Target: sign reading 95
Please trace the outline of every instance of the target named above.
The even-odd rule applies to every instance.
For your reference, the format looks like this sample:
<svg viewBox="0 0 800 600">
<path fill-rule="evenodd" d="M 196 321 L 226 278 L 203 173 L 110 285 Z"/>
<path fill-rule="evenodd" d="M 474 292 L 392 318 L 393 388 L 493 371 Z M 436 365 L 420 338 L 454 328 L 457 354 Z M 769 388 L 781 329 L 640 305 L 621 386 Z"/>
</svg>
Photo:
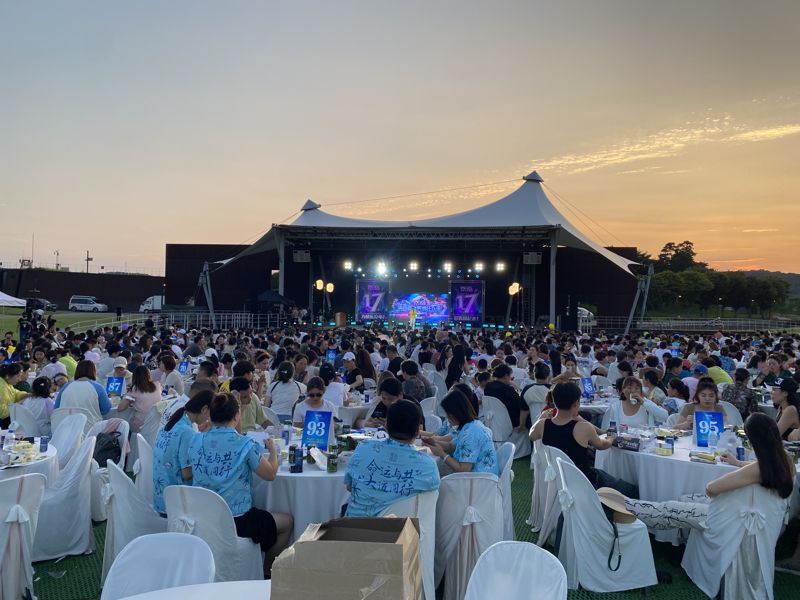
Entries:
<svg viewBox="0 0 800 600">
<path fill-rule="evenodd" d="M 698 447 L 708 447 L 708 438 L 711 433 L 720 434 L 724 429 L 724 417 L 723 413 L 715 412 L 709 412 L 697 411 L 694 413 L 695 419 L 695 434 Z"/>
</svg>

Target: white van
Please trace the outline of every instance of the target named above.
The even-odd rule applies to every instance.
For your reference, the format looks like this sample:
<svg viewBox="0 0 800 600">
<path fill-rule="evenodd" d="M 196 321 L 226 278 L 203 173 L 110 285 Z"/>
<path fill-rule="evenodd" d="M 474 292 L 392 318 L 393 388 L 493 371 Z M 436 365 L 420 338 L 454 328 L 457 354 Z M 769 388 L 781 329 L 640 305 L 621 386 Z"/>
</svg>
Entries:
<svg viewBox="0 0 800 600">
<path fill-rule="evenodd" d="M 69 299 L 68 310 L 75 312 L 81 311 L 84 312 L 108 312 L 108 305 L 98 302 L 95 296 L 74 295 Z"/>
<path fill-rule="evenodd" d="M 164 303 L 164 295 L 157 295 L 155 296 L 151 296 L 144 300 L 141 304 L 139 310 L 140 313 L 147 313 L 158 312 L 162 310 Z"/>
</svg>

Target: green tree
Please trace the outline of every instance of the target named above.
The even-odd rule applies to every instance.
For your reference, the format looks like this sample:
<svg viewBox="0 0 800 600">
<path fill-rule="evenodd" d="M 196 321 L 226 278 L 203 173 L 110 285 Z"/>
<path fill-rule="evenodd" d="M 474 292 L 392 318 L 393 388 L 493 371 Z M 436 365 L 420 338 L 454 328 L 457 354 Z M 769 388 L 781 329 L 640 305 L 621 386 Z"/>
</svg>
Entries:
<svg viewBox="0 0 800 600">
<path fill-rule="evenodd" d="M 701 304 L 701 300 L 705 294 L 713 289 L 713 283 L 707 274 L 699 270 L 693 269 L 688 269 L 677 274 L 681 285 L 683 301 L 688 304 Z"/>
<path fill-rule="evenodd" d="M 707 267 L 706 263 L 696 261 L 696 253 L 694 249 L 693 242 L 686 240 L 678 244 L 671 242 L 666 243 L 659 254 L 656 263 L 658 270 L 665 271 L 681 272 L 691 268 L 698 268 L 702 269 Z"/>
<path fill-rule="evenodd" d="M 682 288 L 683 284 L 678 274 L 671 271 L 664 271 L 654 275 L 651 284 L 649 295 L 654 305 L 659 306 L 669 306 L 673 305 L 677 302 L 678 296 L 682 294 Z"/>
</svg>

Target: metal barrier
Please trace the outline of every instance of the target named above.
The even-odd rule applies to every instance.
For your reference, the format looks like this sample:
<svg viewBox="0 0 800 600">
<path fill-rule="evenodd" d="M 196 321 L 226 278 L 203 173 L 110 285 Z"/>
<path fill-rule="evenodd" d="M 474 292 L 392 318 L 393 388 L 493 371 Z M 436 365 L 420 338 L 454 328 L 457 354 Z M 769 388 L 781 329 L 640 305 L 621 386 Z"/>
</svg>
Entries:
<svg viewBox="0 0 800 600">
<path fill-rule="evenodd" d="M 180 329 L 189 329 L 212 328 L 212 320 L 209 312 L 199 311 L 193 311 L 175 312 L 169 311 L 149 314 L 135 313 L 124 314 L 119 318 L 100 313 L 93 318 L 72 323 L 69 327 L 72 331 L 94 330 L 100 328 L 126 325 L 139 327 L 144 325 L 147 320 L 151 319 L 158 325 L 164 325 L 173 326 Z M 215 312 L 216 329 L 222 330 L 278 328 L 287 323 L 288 315 L 282 315 L 278 313 L 265 313 L 231 312 Z"/>
<path fill-rule="evenodd" d="M 800 321 L 795 320 L 761 319 L 722 319 L 718 318 L 706 319 L 692 319 L 670 318 L 658 318 L 634 319 L 632 328 L 638 331 L 676 332 L 706 332 L 720 330 L 728 332 L 746 332 L 795 330 L 800 329 Z M 597 329 L 608 331 L 624 331 L 628 318 L 624 316 L 596 316 L 595 320 Z"/>
</svg>

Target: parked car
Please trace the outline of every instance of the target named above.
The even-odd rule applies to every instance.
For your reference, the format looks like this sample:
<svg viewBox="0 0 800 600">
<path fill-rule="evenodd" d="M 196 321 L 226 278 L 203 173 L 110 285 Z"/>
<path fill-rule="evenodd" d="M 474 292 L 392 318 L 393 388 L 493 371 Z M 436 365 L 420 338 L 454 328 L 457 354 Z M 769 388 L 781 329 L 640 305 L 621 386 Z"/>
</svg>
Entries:
<svg viewBox="0 0 800 600">
<path fill-rule="evenodd" d="M 159 312 L 162 310 L 164 303 L 164 295 L 157 295 L 155 296 L 151 296 L 145 299 L 141 304 L 139 310 L 140 313 L 148 313 Z"/>
<path fill-rule="evenodd" d="M 32 310 L 57 311 L 57 305 L 44 298 L 25 298 L 26 304 L 26 308 Z"/>
<path fill-rule="evenodd" d="M 77 311 L 90 312 L 108 312 L 108 305 L 98 302 L 95 296 L 74 295 L 70 298 L 68 307 L 70 311 L 77 312 Z"/>
</svg>

